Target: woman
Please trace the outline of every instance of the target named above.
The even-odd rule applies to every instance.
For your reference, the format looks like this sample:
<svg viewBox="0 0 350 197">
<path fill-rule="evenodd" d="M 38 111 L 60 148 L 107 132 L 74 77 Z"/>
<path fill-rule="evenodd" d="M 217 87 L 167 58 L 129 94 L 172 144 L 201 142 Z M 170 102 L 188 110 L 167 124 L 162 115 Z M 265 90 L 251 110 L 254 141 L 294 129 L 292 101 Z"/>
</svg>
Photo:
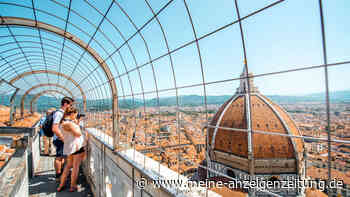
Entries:
<svg viewBox="0 0 350 197">
<path fill-rule="evenodd" d="M 69 191 L 73 192 L 77 190 L 77 181 L 79 170 L 80 165 L 84 155 L 85 149 L 84 144 L 85 146 L 85 142 L 84 136 L 81 131 L 79 126 L 76 121 L 76 118 L 78 113 L 77 109 L 73 107 L 68 107 L 65 111 L 61 124 L 62 133 L 64 137 L 64 143 L 63 154 L 67 156 L 67 163 L 60 179 L 60 184 L 57 190 L 59 192 L 63 190 L 65 185 L 65 182 L 71 168 L 72 168 L 71 179 L 71 183 Z"/>
</svg>

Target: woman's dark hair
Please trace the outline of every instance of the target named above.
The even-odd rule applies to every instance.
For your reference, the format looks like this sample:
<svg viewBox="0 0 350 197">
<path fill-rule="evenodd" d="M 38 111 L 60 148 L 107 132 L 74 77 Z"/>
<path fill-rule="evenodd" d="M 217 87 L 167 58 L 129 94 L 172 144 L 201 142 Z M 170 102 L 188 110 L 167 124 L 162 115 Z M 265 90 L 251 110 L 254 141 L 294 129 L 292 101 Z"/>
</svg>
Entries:
<svg viewBox="0 0 350 197">
<path fill-rule="evenodd" d="M 71 106 L 69 107 L 65 110 L 64 115 L 62 119 L 62 120 L 68 116 L 70 116 L 72 114 L 78 113 L 78 111 L 75 107 Z"/>
</svg>

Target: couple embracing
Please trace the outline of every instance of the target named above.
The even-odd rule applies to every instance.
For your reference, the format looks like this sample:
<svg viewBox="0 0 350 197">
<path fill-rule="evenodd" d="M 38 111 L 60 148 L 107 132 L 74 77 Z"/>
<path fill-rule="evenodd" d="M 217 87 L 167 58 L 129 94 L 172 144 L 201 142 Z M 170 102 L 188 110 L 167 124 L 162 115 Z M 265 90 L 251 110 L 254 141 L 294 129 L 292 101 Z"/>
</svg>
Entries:
<svg viewBox="0 0 350 197">
<path fill-rule="evenodd" d="M 77 190 L 77 180 L 80 166 L 81 162 L 85 159 L 86 155 L 87 135 L 83 133 L 79 125 L 80 119 L 77 118 L 78 112 L 76 108 L 72 106 L 68 106 L 64 111 L 63 117 L 60 122 L 59 126 L 61 131 L 61 139 L 63 139 L 63 154 L 66 158 L 65 159 L 65 166 L 62 173 L 60 177 L 60 183 L 57 189 L 58 192 L 62 191 L 65 187 L 65 183 L 71 169 L 72 169 L 71 176 L 71 183 L 69 191 L 73 192 Z"/>
</svg>

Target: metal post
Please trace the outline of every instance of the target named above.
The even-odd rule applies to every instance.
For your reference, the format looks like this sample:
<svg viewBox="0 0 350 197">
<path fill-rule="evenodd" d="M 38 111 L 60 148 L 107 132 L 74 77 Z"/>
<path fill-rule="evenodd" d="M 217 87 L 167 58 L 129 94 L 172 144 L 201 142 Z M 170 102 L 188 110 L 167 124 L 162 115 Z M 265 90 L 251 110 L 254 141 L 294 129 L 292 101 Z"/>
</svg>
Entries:
<svg viewBox="0 0 350 197">
<path fill-rule="evenodd" d="M 14 104 L 15 98 L 17 94 L 20 89 L 18 88 L 16 88 L 16 90 L 11 97 L 10 102 L 10 123 L 12 126 L 14 118 L 13 113 L 17 113 L 16 112 L 14 109 Z"/>
<path fill-rule="evenodd" d="M 120 132 L 118 124 L 119 114 L 118 101 L 116 93 L 114 96 L 113 94 L 112 109 L 112 126 L 113 132 L 112 130 L 113 136 L 113 144 L 114 150 L 118 150 L 119 146 L 119 142 Z"/>
<path fill-rule="evenodd" d="M 207 170 L 206 175 L 206 179 L 210 178 L 209 173 L 208 167 L 209 168 L 211 168 L 210 152 L 211 151 L 213 150 L 210 149 L 209 142 L 209 136 L 208 127 L 206 126 L 205 125 L 202 129 L 202 134 L 204 134 L 205 129 L 207 129 L 206 140 L 206 145 L 205 149 L 206 147 L 205 156 L 205 160 L 207 164 L 206 167 L 207 167 L 206 172 Z"/>
<path fill-rule="evenodd" d="M 250 180 L 252 180 L 255 174 L 254 158 L 253 145 L 253 133 L 251 125 L 252 124 L 251 119 L 251 109 L 250 111 L 251 105 L 251 91 L 253 84 L 250 84 L 251 80 L 249 73 L 247 59 L 247 54 L 245 45 L 245 41 L 243 29 L 240 14 L 238 5 L 237 0 L 235 0 L 235 6 L 239 23 L 241 37 L 243 54 L 244 54 L 244 65 L 243 76 L 247 87 L 244 88 L 245 101 L 246 107 L 247 128 L 248 132 L 247 136 L 248 144 L 248 157 L 249 167 L 248 171 L 250 176 Z M 256 194 L 254 189 L 249 190 L 249 195 L 254 197 Z"/>
<path fill-rule="evenodd" d="M 325 30 L 324 19 L 322 3 L 322 0 L 319 0 L 319 8 L 320 14 L 322 42 L 323 56 L 324 66 L 325 80 L 325 84 L 326 92 L 325 90 L 326 96 L 325 94 L 326 100 L 326 105 L 327 123 L 327 127 L 326 132 L 327 130 L 328 148 L 328 184 L 330 184 L 332 178 L 331 171 L 331 142 L 330 115 L 330 105 L 329 90 L 328 69 L 326 41 Z M 328 192 L 328 196 L 332 196 L 332 192 Z"/>
</svg>

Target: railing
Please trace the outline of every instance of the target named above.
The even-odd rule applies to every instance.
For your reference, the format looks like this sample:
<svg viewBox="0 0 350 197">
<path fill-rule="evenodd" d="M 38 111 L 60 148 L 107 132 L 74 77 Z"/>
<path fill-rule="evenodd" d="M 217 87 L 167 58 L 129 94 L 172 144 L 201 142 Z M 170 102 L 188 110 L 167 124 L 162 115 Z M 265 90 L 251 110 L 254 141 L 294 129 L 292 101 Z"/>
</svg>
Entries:
<svg viewBox="0 0 350 197">
<path fill-rule="evenodd" d="M 85 130 L 89 133 L 88 151 L 87 158 L 84 162 L 83 167 L 84 171 L 95 197 L 108 196 L 106 197 L 132 196 L 136 197 L 169 196 L 206 196 L 206 195 L 214 197 L 218 196 L 217 194 L 211 191 L 206 191 L 205 188 L 197 187 L 189 188 L 185 185 L 180 184 L 189 181 L 187 178 L 170 169 L 147 157 L 143 154 L 133 149 L 125 147 L 123 150 L 113 151 L 112 143 L 108 143 L 110 137 L 101 131 L 94 128 L 89 128 Z M 155 185 L 155 180 L 161 180 L 159 179 L 175 180 L 179 180 L 177 186 L 164 184 Z"/>
<path fill-rule="evenodd" d="M 4 167 L 0 173 L 0 189 L 1 193 L 0 196 L 5 196 L 12 197 L 21 196 L 25 197 L 28 196 L 28 181 L 29 177 L 28 176 L 27 169 L 31 169 L 28 166 L 28 148 L 21 148 L 16 150 L 16 152 L 12 157 L 5 167 Z"/>
<path fill-rule="evenodd" d="M 132 149 L 126 148 L 117 152 L 113 152 L 112 140 L 108 140 L 109 136 L 98 130 L 90 128 L 86 130 L 89 134 L 87 158 L 82 164 L 84 173 L 90 185 L 95 197 L 109 196 L 128 196 L 132 195 L 136 197 L 169 196 L 184 196 L 183 188 L 178 189 L 161 185 L 147 184 L 159 179 L 164 178 L 164 175 L 185 181 L 187 181 L 186 177 L 180 175 L 164 166 L 160 166 L 157 162 Z M 22 144 L 24 148 L 17 148 L 16 157 L 11 159 L 6 167 L 0 172 L 0 188 L 5 188 L 9 196 L 28 196 L 28 180 L 34 176 L 35 172 L 39 165 L 40 157 L 40 145 L 39 128 L 37 124 L 33 128 L 13 127 L 1 127 L 1 133 L 9 136 L 24 135 Z M 196 196 L 205 196 L 205 191 L 196 190 Z M 192 192 L 187 192 L 185 196 L 194 196 Z M 8 186 L 7 182 L 10 181 L 15 184 Z"/>
<path fill-rule="evenodd" d="M 10 136 L 23 135 L 23 138 L 19 141 L 20 144 L 16 144 L 16 151 L 4 168 L 0 171 L 0 187 L 1 195 L 12 197 L 19 196 L 24 197 L 29 195 L 28 185 L 28 181 L 34 174 L 35 169 L 38 167 L 40 159 L 39 137 L 37 123 L 33 128 L 15 127 L 1 127 L 0 129 L 2 136 Z"/>
<path fill-rule="evenodd" d="M 36 125 L 38 124 L 35 124 L 35 126 L 31 128 L 23 127 L 1 127 L 1 134 L 4 135 L 13 136 L 20 135 L 24 135 L 24 139 L 26 139 L 21 143 L 27 143 L 27 151 L 28 159 L 27 157 L 28 163 L 28 172 L 29 177 L 32 177 L 34 173 L 34 170 L 38 167 L 40 159 L 39 134 L 39 129 Z"/>
<path fill-rule="evenodd" d="M 95 197 L 106 196 L 128 196 L 134 194 L 133 196 L 144 196 L 148 197 L 155 196 L 172 196 L 169 192 L 161 188 L 155 190 L 150 188 L 141 189 L 136 186 L 136 182 L 142 178 L 146 178 L 150 180 L 152 178 L 140 168 L 137 166 L 121 152 L 114 152 L 111 144 L 105 141 L 106 137 L 105 134 L 95 129 L 87 129 L 90 135 L 88 146 L 88 151 L 87 158 L 83 164 L 84 172 L 90 185 Z"/>
</svg>

